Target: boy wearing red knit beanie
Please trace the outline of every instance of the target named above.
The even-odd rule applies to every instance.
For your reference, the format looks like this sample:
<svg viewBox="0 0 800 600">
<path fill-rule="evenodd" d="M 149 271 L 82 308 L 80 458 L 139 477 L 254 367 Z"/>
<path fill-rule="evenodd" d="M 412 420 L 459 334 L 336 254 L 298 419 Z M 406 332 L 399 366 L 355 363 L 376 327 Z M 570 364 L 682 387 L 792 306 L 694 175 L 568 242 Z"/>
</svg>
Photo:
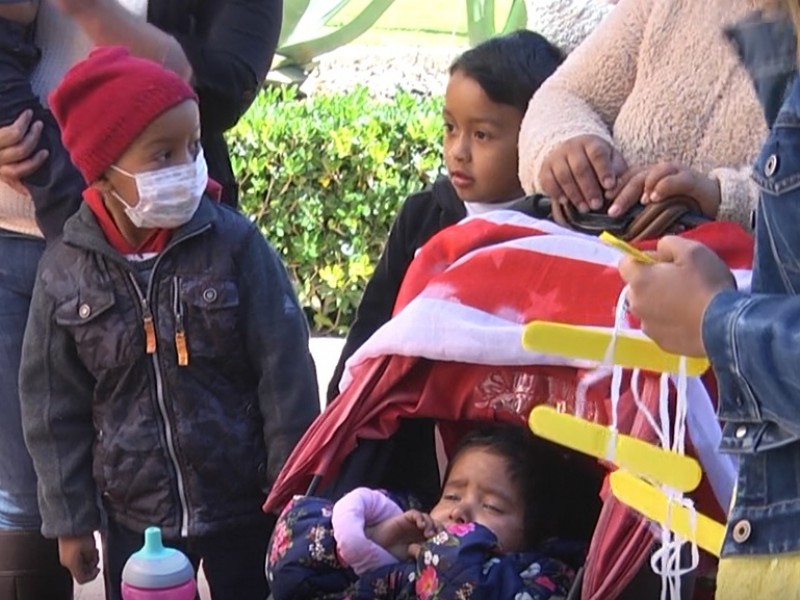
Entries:
<svg viewBox="0 0 800 600">
<path fill-rule="evenodd" d="M 319 410 L 315 371 L 308 349 L 308 328 L 282 263 L 252 222 L 207 197 L 207 171 L 201 147 L 197 99 L 192 89 L 174 74 L 121 48 L 100 48 L 71 70 L 49 100 L 72 160 L 89 184 L 81 210 L 66 223 L 63 236 L 47 249 L 41 261 L 24 344 L 20 378 L 24 431 L 37 473 L 44 535 L 58 538 L 62 562 L 81 584 L 99 573 L 93 533 L 103 525 L 107 598 L 119 598 L 122 566 L 140 545 L 145 527 L 159 525 L 168 544 L 181 548 L 197 566 L 202 561 L 214 600 L 263 600 L 268 594 L 263 564 L 273 521 L 259 507 L 286 457 Z"/>
</svg>

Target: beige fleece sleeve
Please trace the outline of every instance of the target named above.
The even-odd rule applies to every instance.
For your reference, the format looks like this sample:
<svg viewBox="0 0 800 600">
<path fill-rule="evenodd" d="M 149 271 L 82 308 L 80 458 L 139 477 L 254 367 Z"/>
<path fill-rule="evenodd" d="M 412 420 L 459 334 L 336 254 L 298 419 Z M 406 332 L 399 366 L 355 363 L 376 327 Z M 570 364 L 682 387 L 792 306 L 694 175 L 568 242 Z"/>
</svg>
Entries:
<svg viewBox="0 0 800 600">
<path fill-rule="evenodd" d="M 751 177 L 752 169 L 751 165 L 740 168 L 718 168 L 711 171 L 709 175 L 712 179 L 716 179 L 719 183 L 721 195 L 721 202 L 716 219 L 722 221 L 731 221 L 739 224 L 748 231 L 752 231 L 752 213 L 757 207 L 759 196 L 759 191 Z"/>
<path fill-rule="evenodd" d="M 530 193 L 541 190 L 538 177 L 544 157 L 558 144 L 578 135 L 594 134 L 611 142 L 610 129 L 635 82 L 640 44 L 654 0 L 625 0 L 617 5 L 598 27 L 565 61 L 534 95 L 522 123 L 519 140 L 519 177 L 525 192 Z"/>
</svg>

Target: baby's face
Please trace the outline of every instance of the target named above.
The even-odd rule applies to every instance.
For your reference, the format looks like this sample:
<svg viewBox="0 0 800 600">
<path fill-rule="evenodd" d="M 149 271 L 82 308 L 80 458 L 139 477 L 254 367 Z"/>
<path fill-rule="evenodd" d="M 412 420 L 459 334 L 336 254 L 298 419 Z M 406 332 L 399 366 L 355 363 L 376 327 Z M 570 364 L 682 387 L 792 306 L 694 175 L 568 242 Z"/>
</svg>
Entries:
<svg viewBox="0 0 800 600">
<path fill-rule="evenodd" d="M 505 458 L 483 448 L 472 448 L 463 452 L 452 466 L 440 500 L 430 513 L 432 518 L 445 525 L 474 522 L 485 526 L 496 535 L 503 550 L 507 552 L 523 550 L 525 503 L 521 490 L 510 479 Z"/>
</svg>

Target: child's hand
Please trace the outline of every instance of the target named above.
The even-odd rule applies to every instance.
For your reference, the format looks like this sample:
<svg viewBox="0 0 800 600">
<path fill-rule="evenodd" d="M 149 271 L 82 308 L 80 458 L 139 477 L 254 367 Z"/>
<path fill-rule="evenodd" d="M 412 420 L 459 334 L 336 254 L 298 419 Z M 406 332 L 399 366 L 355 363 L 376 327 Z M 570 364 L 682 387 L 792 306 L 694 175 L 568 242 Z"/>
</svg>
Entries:
<svg viewBox="0 0 800 600">
<path fill-rule="evenodd" d="M 70 537 L 59 537 L 58 542 L 60 563 L 68 569 L 78 584 L 83 584 L 95 579 L 99 573 L 99 555 L 93 534 L 87 534 L 82 536 Z"/>
<path fill-rule="evenodd" d="M 412 551 L 411 546 L 423 541 L 442 530 L 442 526 L 431 518 L 428 514 L 415 510 L 410 510 L 366 529 L 365 533 L 368 538 L 385 549 L 400 560 L 408 559 Z"/>
<path fill-rule="evenodd" d="M 721 201 L 720 189 L 718 182 L 692 169 L 673 163 L 661 163 L 647 167 L 636 167 L 631 169 L 620 178 L 620 185 L 609 193 L 608 197 L 613 199 L 613 203 L 609 209 L 608 214 L 613 217 L 623 214 L 633 205 L 640 200 L 642 204 L 656 203 L 673 196 L 688 196 L 695 200 L 704 214 L 711 218 L 716 217 Z"/>
<path fill-rule="evenodd" d="M 712 299 L 718 292 L 736 288 L 735 280 L 725 263 L 709 248 L 698 242 L 673 236 L 667 236 L 658 241 L 657 252 L 658 264 L 648 265 L 626 256 L 620 263 L 620 273 L 624 281 L 631 286 L 627 296 L 631 311 L 641 320 L 643 332 L 665 350 L 685 356 L 706 356 L 702 335 L 702 323 L 705 312 Z"/>
<path fill-rule="evenodd" d="M 704 214 L 712 218 L 716 217 L 721 201 L 721 195 L 719 183 L 697 171 L 674 163 L 660 163 L 649 168 L 645 178 L 642 199 L 642 204 L 656 203 L 670 197 L 679 195 L 688 196 L 696 200 Z"/>
</svg>

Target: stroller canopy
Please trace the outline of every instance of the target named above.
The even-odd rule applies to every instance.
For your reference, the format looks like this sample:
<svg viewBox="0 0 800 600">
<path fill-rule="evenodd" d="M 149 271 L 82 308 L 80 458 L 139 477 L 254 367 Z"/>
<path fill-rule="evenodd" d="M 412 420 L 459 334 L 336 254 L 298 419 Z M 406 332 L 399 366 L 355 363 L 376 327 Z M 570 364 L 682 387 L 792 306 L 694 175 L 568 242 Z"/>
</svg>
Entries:
<svg viewBox="0 0 800 600">
<path fill-rule="evenodd" d="M 544 403 L 598 422 L 608 422 L 609 381 L 603 379 L 589 387 L 584 404 L 575 393 L 582 376 L 596 364 L 524 351 L 521 344 L 523 325 L 536 319 L 612 329 L 617 301 L 623 287 L 616 266 L 622 254 L 597 239 L 510 211 L 499 211 L 466 220 L 439 233 L 423 247 L 409 268 L 396 304 L 393 318 L 348 360 L 339 397 L 315 422 L 301 440 L 273 486 L 264 510 L 279 511 L 294 494 L 303 494 L 315 478 L 323 488 L 335 481 L 343 463 L 361 439 L 386 439 L 397 430 L 399 419 L 425 418 L 438 420 L 446 445 L 461 422 L 525 419 L 534 406 Z M 607 600 L 616 597 L 639 569 L 654 543 L 650 524 L 606 493 L 587 560 L 583 598 Z M 735 470 L 729 458 L 716 452 L 721 433 L 715 416 L 713 376 L 689 380 L 688 446 L 704 467 L 704 479 L 695 497 L 699 510 L 723 520 L 733 487 Z M 752 261 L 752 238 L 736 225 L 714 222 L 682 234 L 714 249 L 732 269 L 741 289 L 748 288 Z M 627 378 L 619 407 L 618 429 L 654 443 L 657 437 L 633 403 Z M 657 415 L 659 375 L 643 373 L 640 379 L 640 398 Z"/>
</svg>

